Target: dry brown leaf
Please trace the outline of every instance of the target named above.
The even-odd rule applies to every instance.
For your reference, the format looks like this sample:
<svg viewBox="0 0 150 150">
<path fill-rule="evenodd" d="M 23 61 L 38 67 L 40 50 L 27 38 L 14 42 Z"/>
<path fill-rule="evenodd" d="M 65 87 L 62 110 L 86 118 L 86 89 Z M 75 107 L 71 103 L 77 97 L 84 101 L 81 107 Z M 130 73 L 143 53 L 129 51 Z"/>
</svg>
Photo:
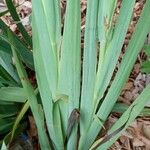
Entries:
<svg viewBox="0 0 150 150">
<path fill-rule="evenodd" d="M 35 121 L 33 117 L 34 116 L 28 116 L 29 120 L 30 127 L 29 131 L 29 135 L 32 137 L 36 137 L 37 135 L 37 131 Z"/>
<path fill-rule="evenodd" d="M 146 123 L 144 124 L 143 125 L 143 129 L 142 127 L 143 131 L 144 136 L 150 140 L 150 121 L 147 125 Z"/>
<path fill-rule="evenodd" d="M 134 84 L 133 86 L 133 82 L 129 81 L 130 82 L 127 82 L 124 88 L 124 90 L 131 90 L 129 89 L 133 88 Z"/>
<path fill-rule="evenodd" d="M 133 147 L 144 147 L 145 145 L 143 142 L 136 138 L 134 138 L 133 141 Z"/>
</svg>

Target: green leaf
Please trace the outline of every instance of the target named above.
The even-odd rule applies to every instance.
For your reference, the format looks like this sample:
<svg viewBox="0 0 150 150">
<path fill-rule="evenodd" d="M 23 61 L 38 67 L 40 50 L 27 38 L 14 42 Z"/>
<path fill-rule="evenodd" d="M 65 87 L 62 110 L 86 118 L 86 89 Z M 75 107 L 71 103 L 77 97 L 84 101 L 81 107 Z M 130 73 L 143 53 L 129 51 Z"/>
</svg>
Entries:
<svg viewBox="0 0 150 150">
<path fill-rule="evenodd" d="M 3 10 L 5 11 L 0 11 L 0 17 L 1 17 L 8 13 L 10 11 L 6 10 Z"/>
<path fill-rule="evenodd" d="M 2 51 L 11 55 L 12 55 L 11 47 L 10 46 L 7 42 L 2 39 L 0 39 L 0 51 Z"/>
<path fill-rule="evenodd" d="M 120 67 L 112 84 L 107 95 L 106 96 L 98 112 L 99 116 L 102 120 L 106 120 L 104 119 L 105 117 L 103 116 L 108 116 L 109 113 L 119 96 L 120 92 L 128 78 L 135 62 L 137 58 L 138 53 L 140 52 L 144 43 L 146 37 L 149 30 L 150 24 L 150 19 L 148 19 L 143 23 L 143 22 L 145 19 L 150 8 L 149 4 L 149 0 L 148 0 L 145 6 L 138 23 L 136 27 L 135 31 L 130 41 L 123 59 L 121 63 Z M 141 28 L 142 30 L 144 26 L 144 31 L 143 29 L 141 33 Z M 119 79 L 121 78 L 122 80 Z M 125 74 L 122 74 L 123 73 Z"/>
<path fill-rule="evenodd" d="M 39 58 L 39 52 L 37 51 L 39 46 L 39 41 L 38 36 L 34 36 L 34 33 L 35 35 L 37 31 L 36 30 L 36 26 L 34 24 L 34 16 L 32 16 L 33 22 L 33 27 L 34 25 L 33 32 L 33 46 L 34 52 L 33 50 L 35 64 L 36 76 L 39 90 L 41 97 L 42 102 L 45 115 L 46 121 L 46 123 L 48 128 L 49 136 L 51 133 L 51 138 L 53 142 L 55 138 L 55 132 L 53 131 L 54 129 L 52 122 L 53 120 L 53 102 L 51 93 L 49 85 L 47 79 L 45 75 L 46 75 L 43 68 L 42 72 L 40 71 L 43 66 L 42 61 L 40 56 Z M 44 87 L 46 88 L 43 88 Z"/>
<path fill-rule="evenodd" d="M 94 102 L 96 103 L 96 107 L 103 96 L 106 89 L 109 84 L 115 68 L 121 51 L 124 41 L 128 28 L 132 15 L 133 9 L 135 2 L 135 0 L 130 1 L 126 0 L 124 0 L 122 3 L 119 15 L 116 23 L 114 29 L 112 37 L 110 41 L 108 39 L 107 46 L 103 47 L 105 48 L 105 54 L 103 59 L 104 59 L 102 66 L 98 66 L 97 77 L 95 83 L 95 87 Z M 103 48 L 102 46 L 102 50 L 103 52 Z M 101 54 L 101 50 L 100 48 L 100 52 Z M 110 37 L 111 35 L 111 34 L 109 35 Z M 126 13 L 127 12 L 129 13 Z"/>
<path fill-rule="evenodd" d="M 129 107 L 129 106 L 123 103 L 116 103 L 114 107 L 113 108 L 112 112 L 119 113 L 123 114 Z M 146 107 L 141 111 L 142 112 L 138 115 L 141 116 L 146 116 L 144 117 L 149 116 L 150 116 L 150 108 Z"/>
<path fill-rule="evenodd" d="M 14 47 L 12 45 L 11 49 L 12 47 L 13 56 L 15 60 L 16 64 L 16 68 L 17 70 L 21 81 L 24 89 L 27 96 L 28 101 L 29 99 L 29 104 L 35 120 L 38 132 L 39 139 L 41 147 L 41 148 L 46 149 L 51 149 L 49 143 L 48 137 L 47 137 L 44 125 L 44 119 L 41 114 L 39 110 L 39 107 L 36 96 L 33 89 L 32 85 L 31 85 L 29 80 L 27 76 L 27 74 L 22 63 L 19 58 L 17 53 Z M 11 40 L 13 40 L 13 37 L 11 33 L 8 34 L 10 35 L 8 35 Z"/>
<path fill-rule="evenodd" d="M 96 43 L 96 32 L 97 22 L 98 4 L 98 0 L 94 0 L 96 1 L 87 1 L 87 13 L 86 20 L 85 39 L 84 49 L 83 60 L 83 68 L 82 85 L 81 102 L 80 107 L 82 114 L 80 120 L 80 127 L 81 137 L 86 132 L 88 127 L 89 127 L 91 120 L 92 122 L 92 117 L 94 105 L 93 100 L 94 94 L 94 90 L 96 75 L 97 54 Z M 81 148 L 82 150 L 81 146 L 79 149 Z"/>
<path fill-rule="evenodd" d="M 18 103 L 7 102 L 0 100 L 0 134 L 2 138 L 4 137 L 6 133 L 11 132 L 9 131 L 13 129 L 12 128 L 16 118 L 16 116 L 19 112 L 21 108 L 21 105 L 17 104 Z"/>
<path fill-rule="evenodd" d="M 4 119 L 9 117 L 13 117 L 18 113 L 10 113 L 6 112 L 5 114 L 0 114 L 0 119 Z"/>
<path fill-rule="evenodd" d="M 114 26 L 112 26 L 113 17 L 115 9 L 117 2 L 117 0 L 102 0 L 100 1 L 99 2 L 98 17 L 98 36 L 100 43 L 101 41 L 100 47 L 102 47 L 102 45 L 106 42 L 106 38 L 111 38 L 106 36 L 110 36 L 110 34 L 108 34 L 110 29 Z"/>
<path fill-rule="evenodd" d="M 57 5 L 58 1 L 40 0 L 33 0 L 33 12 L 32 16 L 33 36 L 33 50 L 35 66 L 37 81 L 39 90 L 41 97 L 42 102 L 46 120 L 47 125 L 49 134 L 55 148 L 62 149 L 64 148 L 63 139 L 63 135 L 62 131 L 61 126 L 57 126 L 57 124 L 54 124 L 54 120 L 60 119 L 59 115 L 60 115 L 58 107 L 54 108 L 54 103 L 58 96 L 57 97 L 58 71 L 58 64 L 59 44 L 60 34 L 61 36 L 60 27 L 60 15 L 58 12 L 60 11 L 60 7 Z M 54 113 L 58 114 L 55 118 Z M 59 29 L 55 30 L 57 26 Z M 49 65 L 49 67 L 46 66 Z"/>
<path fill-rule="evenodd" d="M 122 132 L 131 124 L 140 113 L 148 101 L 149 101 L 150 97 L 150 83 L 143 91 L 140 95 L 132 104 L 121 117 L 112 127 L 108 132 L 108 134 L 112 133 L 113 132 L 119 128 L 120 128 L 124 125 L 125 125 L 123 129 L 118 133 L 114 136 L 108 141 L 100 146 L 99 146 L 98 150 L 106 150 L 120 137 Z"/>
<path fill-rule="evenodd" d="M 97 28 L 99 29 L 97 29 L 98 35 L 98 39 L 100 43 L 99 55 L 98 66 L 98 71 L 97 76 L 99 76 L 101 68 L 102 68 L 104 61 L 106 51 L 106 47 L 112 39 L 113 34 L 114 30 L 113 19 L 115 9 L 117 4 L 117 0 L 103 0 L 99 1 L 98 18 Z"/>
<path fill-rule="evenodd" d="M 8 0 L 4 1 L 6 2 L 8 9 L 13 19 L 16 23 L 16 24 L 24 39 L 30 46 L 31 48 L 32 46 L 32 39 L 31 38 L 22 24 L 18 15 L 16 11 L 16 9 L 14 5 L 12 0 Z"/>
<path fill-rule="evenodd" d="M 4 141 L 3 142 L 1 149 L 2 150 L 8 150 Z"/>
<path fill-rule="evenodd" d="M 143 62 L 142 61 L 141 70 L 144 74 L 145 73 L 150 73 L 150 60 L 148 60 Z"/>
<path fill-rule="evenodd" d="M 29 107 L 29 101 L 27 101 L 24 105 L 20 112 L 19 113 L 19 114 L 16 119 L 11 132 L 11 136 L 10 140 L 11 142 L 14 136 L 15 132 L 16 131 L 19 124 L 22 119 L 27 111 Z"/>
<path fill-rule="evenodd" d="M 1 17 L 8 13 L 9 11 L 5 5 L 3 6 L 1 6 L 0 13 L 0 17 Z M 21 5 L 17 5 L 17 6 L 14 7 L 16 8 L 20 6 Z"/>
<path fill-rule="evenodd" d="M 2 43 L 2 46 L 0 42 L 0 47 L 6 48 L 4 47 L 7 46 L 4 43 L 8 42 L 7 43 L 7 45 L 8 45 L 10 45 L 6 47 L 8 47 L 13 46 L 21 56 L 21 58 L 26 65 L 32 69 L 34 68 L 33 60 L 32 51 L 29 50 L 20 40 L 8 27 L 0 18 L 0 30 L 1 28 L 2 32 L 0 32 L 0 41 L 2 41 L 2 40 L 6 42 Z M 13 40 L 8 37 L 8 34 L 12 34 L 13 38 Z M 11 49 L 10 48 L 6 50 L 7 52 Z M 12 53 L 11 51 L 10 54 Z M 4 50 L 3 48 L 2 50 Z"/>
<path fill-rule="evenodd" d="M 15 78 L 11 78 L 13 77 L 0 65 L 0 79 L 1 83 L 5 85 L 6 87 L 6 85 L 9 86 L 18 86 L 18 83 L 13 79 Z"/>
<path fill-rule="evenodd" d="M 55 25 L 55 18 L 52 23 L 52 19 L 48 18 L 51 16 L 48 16 L 50 10 L 51 9 L 46 7 L 54 4 L 52 4 L 46 0 L 46 2 L 37 0 L 35 4 L 33 0 L 33 17 L 34 22 L 33 25 L 33 29 L 36 28 L 36 31 L 33 36 L 37 36 L 38 39 L 39 37 L 39 46 L 35 49 L 34 50 L 35 53 L 38 53 L 37 57 L 41 57 L 40 60 L 43 60 L 39 62 L 35 62 L 35 66 L 38 63 L 42 63 L 43 65 L 43 73 L 44 71 L 49 85 L 50 86 L 50 90 L 52 94 L 52 96 L 55 100 L 56 94 L 57 85 L 58 75 L 58 66 L 57 50 L 56 39 L 54 38 L 55 34 L 53 33 L 56 31 L 52 31 L 50 30 L 52 29 L 47 27 L 51 27 L 51 23 Z M 47 68 L 47 64 L 51 65 Z M 36 44 L 36 40 L 35 42 L 32 44 Z M 40 72 L 36 70 L 38 74 Z M 39 19 L 40 18 L 42 18 L 42 21 Z M 45 58 L 49 58 L 50 59 L 45 59 Z M 54 13 L 53 11 L 52 13 Z M 37 16 L 38 13 L 38 17 Z M 50 34 L 51 33 L 53 34 Z"/>
<path fill-rule="evenodd" d="M 143 48 L 144 50 L 144 51 L 149 58 L 150 56 L 150 45 L 146 44 L 145 44 Z"/>
<path fill-rule="evenodd" d="M 23 88 L 17 87 L 4 87 L 0 88 L 0 95 L 1 95 L 0 99 L 4 101 L 13 102 L 19 102 L 24 103 L 26 101 L 27 97 L 27 96 Z"/>
<path fill-rule="evenodd" d="M 112 112 L 123 113 L 127 110 L 129 106 L 123 103 L 116 103 L 114 107 L 113 108 Z"/>
<path fill-rule="evenodd" d="M 123 87 L 129 76 L 132 69 L 137 58 L 138 54 L 142 48 L 143 45 L 145 41 L 145 39 L 149 31 L 150 23 L 150 18 L 147 18 L 147 13 L 149 12 L 150 8 L 150 0 L 148 0 L 145 5 L 144 9 L 139 20 L 133 35 L 126 50 L 126 52 L 123 59 L 121 63 L 118 71 L 113 82 L 112 83 L 106 96 L 100 107 L 101 108 L 98 108 L 97 116 L 104 122 L 105 122 L 113 107 L 116 102 Z M 99 132 L 102 128 L 96 120 L 94 119 L 89 129 L 83 138 L 86 138 L 85 143 L 82 143 L 82 145 L 86 145 L 85 149 L 87 149 L 94 141 Z M 105 64 L 104 63 L 104 67 L 106 67 L 109 72 L 109 70 L 111 68 L 105 66 Z M 112 52 L 115 56 L 117 54 L 115 53 L 112 48 Z M 122 1 L 125 3 L 126 2 L 129 4 L 129 1 Z M 104 82 L 106 81 L 101 78 L 102 82 Z M 111 60 L 110 58 L 107 60 Z M 108 77 L 107 75 L 104 76 Z M 113 58 L 112 55 L 111 58 Z M 108 64 L 107 64 L 108 66 L 110 65 Z M 144 21 L 144 25 L 143 23 Z"/>
<path fill-rule="evenodd" d="M 12 55 L 9 54 L 3 51 L 0 51 L 0 66 L 2 66 L 9 74 L 16 82 L 19 82 L 20 81 L 17 73 L 13 65 Z"/>
<path fill-rule="evenodd" d="M 22 106 L 17 103 L 11 102 L 7 102 L 0 100 L 0 108 L 1 112 L 0 110 L 0 115 L 4 116 L 2 118 L 7 116 L 8 115 L 13 115 L 18 113 L 20 109 L 20 106 Z"/>
<path fill-rule="evenodd" d="M 12 127 L 13 125 L 13 121 L 14 123 L 15 118 L 6 118 L 4 119 L 0 119 L 0 124 L 1 122 L 0 127 L 0 135 L 6 134 Z"/>
<path fill-rule="evenodd" d="M 81 19 L 80 12 L 80 2 L 79 0 L 73 1 L 75 0 L 68 0 L 67 3 L 65 20 L 64 27 L 63 37 L 62 42 L 60 59 L 59 66 L 59 74 L 58 89 L 58 93 L 60 93 L 68 96 L 68 100 L 62 99 L 58 102 L 60 106 L 61 113 L 62 119 L 62 123 L 64 128 L 65 134 L 66 135 L 68 120 L 71 113 L 75 108 L 79 108 L 80 87 L 80 65 L 81 63 L 80 58 L 81 60 L 80 51 L 81 53 L 80 46 L 80 40 L 81 42 L 80 33 L 80 17 Z M 75 146 L 76 148 L 77 140 L 77 126 L 73 131 L 69 139 L 68 138 L 67 148 L 70 149 L 74 149 Z M 76 12 L 76 15 L 74 15 L 74 12 Z"/>
</svg>

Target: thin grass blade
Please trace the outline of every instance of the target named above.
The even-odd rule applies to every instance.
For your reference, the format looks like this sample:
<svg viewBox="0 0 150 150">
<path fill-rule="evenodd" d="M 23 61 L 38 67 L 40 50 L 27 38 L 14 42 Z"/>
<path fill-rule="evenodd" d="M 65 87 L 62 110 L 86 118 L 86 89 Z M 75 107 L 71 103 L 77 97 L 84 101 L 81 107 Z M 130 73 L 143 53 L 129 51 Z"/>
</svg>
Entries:
<svg viewBox="0 0 150 150">
<path fill-rule="evenodd" d="M 65 135 L 67 134 L 66 132 L 67 130 L 68 120 L 71 113 L 75 108 L 78 109 L 79 107 L 80 86 L 80 63 L 81 65 L 80 58 L 80 30 L 80 2 L 79 0 L 73 1 L 75 0 L 68 0 L 67 3 L 66 14 L 65 18 L 64 31 L 63 35 L 61 51 L 60 62 L 59 67 L 60 65 L 59 71 L 59 75 L 58 92 L 64 95 L 68 96 L 67 102 L 66 100 L 62 98 L 59 102 L 61 111 L 62 121 L 64 128 Z M 77 145 L 77 125 L 76 127 L 71 134 L 71 135 L 68 142 L 67 148 L 70 149 L 74 149 Z M 74 12 L 76 12 L 76 15 L 74 15 Z"/>
<path fill-rule="evenodd" d="M 121 117 L 113 126 L 108 132 L 108 134 L 110 134 L 119 128 L 120 128 L 124 125 L 125 125 L 123 129 L 118 133 L 114 136 L 108 141 L 97 148 L 99 150 L 104 149 L 102 150 L 107 150 L 121 135 L 121 134 L 135 119 L 140 113 L 148 101 L 149 101 L 150 97 L 150 84 L 149 84 L 140 95 L 132 104 Z"/>
<path fill-rule="evenodd" d="M 108 43 L 107 43 L 105 56 L 103 57 L 106 59 L 104 59 L 102 68 L 98 68 L 98 71 L 96 81 L 95 89 L 94 100 L 97 108 L 98 103 L 102 97 L 108 85 L 109 84 L 114 70 L 120 54 L 121 50 L 126 34 L 129 24 L 131 19 L 134 6 L 135 2 L 135 0 L 131 1 L 125 0 L 122 3 L 122 4 L 118 18 L 115 26 L 113 31 L 112 32 L 109 36 L 112 34 L 112 38 L 110 42 Z M 129 13 L 126 13 L 127 12 Z M 100 51 L 101 53 L 101 50 Z"/>
<path fill-rule="evenodd" d="M 15 69 L 14 68 L 13 64 L 12 55 L 10 55 L 10 54 L 3 51 L 0 51 L 0 66 L 4 69 L 5 69 L 8 74 L 18 83 L 20 82 L 18 75 Z"/>
<path fill-rule="evenodd" d="M 13 19 L 16 23 L 16 24 L 24 39 L 27 43 L 28 44 L 29 44 L 32 49 L 32 39 L 31 38 L 22 24 L 22 23 L 18 15 L 15 7 L 12 0 L 7 0 L 5 1 L 6 3 L 8 8 L 11 15 Z"/>
<path fill-rule="evenodd" d="M 21 58 L 26 65 L 33 70 L 34 69 L 33 58 L 32 53 L 26 46 L 26 44 L 25 46 L 21 40 L 20 42 L 20 40 L 9 28 L 0 18 L 0 28 L 1 30 L 0 35 L 0 39 L 6 42 L 8 42 L 6 43 L 10 46 L 11 45 L 16 48 L 16 49 L 19 55 L 20 53 L 21 57 Z M 12 35 L 13 36 L 13 40 L 9 38 L 8 37 L 8 33 Z M 2 43 L 3 45 L 5 44 L 3 43 Z M 2 47 L 1 43 L 0 44 Z"/>
<path fill-rule="evenodd" d="M 94 90 L 96 75 L 96 69 L 97 57 L 96 38 L 97 21 L 98 7 L 98 0 L 94 0 L 96 1 L 87 1 L 87 12 L 86 21 L 85 40 L 84 48 L 83 61 L 83 71 L 82 84 L 81 103 L 80 109 L 82 114 L 80 118 L 80 128 L 81 136 L 86 132 L 89 126 L 92 119 L 93 110 L 94 106 L 93 100 L 94 94 Z M 84 144 L 78 149 L 83 149 L 81 148 L 85 146 Z"/>
<path fill-rule="evenodd" d="M 143 11 L 140 18 L 135 30 L 135 31 L 131 39 L 127 49 L 124 57 L 122 61 L 118 72 L 110 88 L 108 93 L 105 98 L 101 106 L 98 111 L 97 116 L 98 118 L 104 122 L 107 118 L 113 107 L 123 87 L 129 76 L 135 62 L 138 54 L 142 48 L 143 45 L 146 37 L 149 31 L 150 25 L 150 17 L 148 20 L 147 15 L 148 12 L 149 14 L 150 6 L 150 0 L 148 0 L 146 3 Z M 94 137 L 96 138 L 97 135 L 102 127 L 102 125 L 101 127 L 95 118 L 87 134 L 87 137 L 92 137 L 88 139 L 86 145 L 90 143 L 94 142 Z M 146 21 L 144 21 L 145 19 L 146 18 L 147 18 Z"/>
<path fill-rule="evenodd" d="M 10 140 L 10 142 L 13 140 L 15 132 L 20 122 L 29 108 L 30 104 L 29 106 L 29 101 L 27 101 L 24 105 L 20 112 L 19 113 L 12 128 Z"/>
<path fill-rule="evenodd" d="M 0 97 L 1 95 L 0 99 L 4 101 L 19 102 L 24 103 L 27 98 L 26 94 L 23 88 L 17 87 L 4 87 L 0 88 Z"/>
<path fill-rule="evenodd" d="M 38 132 L 39 139 L 41 147 L 41 149 L 51 149 L 49 143 L 48 137 L 47 137 L 44 125 L 44 118 L 41 114 L 39 110 L 39 105 L 37 101 L 36 94 L 35 96 L 33 88 L 29 81 L 25 70 L 23 65 L 20 60 L 16 51 L 14 47 L 12 47 L 12 50 L 15 61 L 16 67 L 21 81 L 24 89 L 26 93 L 27 97 L 28 98 L 31 109 L 32 112 L 35 120 Z M 10 33 L 8 37 L 12 39 L 12 35 Z"/>
<path fill-rule="evenodd" d="M 37 1 L 33 1 L 33 13 L 32 17 L 33 33 L 33 50 L 35 66 L 36 74 L 38 85 L 39 90 L 42 100 L 43 107 L 45 114 L 48 130 L 51 139 L 55 147 L 59 149 L 63 149 L 63 136 L 61 127 L 59 123 L 57 124 L 54 123 L 55 120 L 59 120 L 59 107 L 54 107 L 54 101 L 56 100 L 57 94 L 56 89 L 57 91 L 58 73 L 58 64 L 56 38 L 55 34 L 55 30 L 51 31 L 50 27 L 55 27 L 56 24 L 51 21 L 55 21 L 55 19 L 51 19 L 56 16 L 54 12 L 50 12 L 49 11 L 53 11 L 53 7 L 51 10 L 48 6 L 53 6 L 53 2 L 36 0 Z M 52 14 L 52 18 L 49 16 L 49 12 Z M 57 113 L 57 116 L 52 116 Z M 47 64 L 49 64 L 49 67 L 47 67 Z"/>
<path fill-rule="evenodd" d="M 99 1 L 98 16 L 98 22 L 97 24 L 98 28 L 97 26 L 98 30 L 97 28 L 98 35 L 98 39 L 100 43 L 99 58 L 98 67 L 98 71 L 97 76 L 101 76 L 99 74 L 104 61 L 106 51 L 106 47 L 112 39 L 112 37 L 114 29 L 113 22 L 113 18 L 115 10 L 116 4 L 117 4 L 117 0 L 101 0 Z"/>
</svg>

